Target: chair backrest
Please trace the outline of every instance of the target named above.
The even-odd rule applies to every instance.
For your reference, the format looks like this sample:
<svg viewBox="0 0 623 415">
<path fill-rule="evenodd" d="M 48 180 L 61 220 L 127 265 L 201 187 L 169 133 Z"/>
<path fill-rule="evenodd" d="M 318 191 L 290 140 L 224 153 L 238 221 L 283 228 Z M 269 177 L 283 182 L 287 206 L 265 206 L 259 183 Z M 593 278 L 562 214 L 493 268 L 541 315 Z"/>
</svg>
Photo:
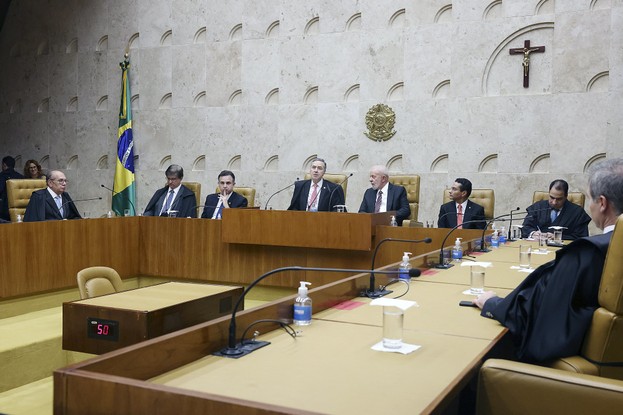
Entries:
<svg viewBox="0 0 623 415">
<path fill-rule="evenodd" d="M 581 192 L 568 192 L 568 197 L 567 197 L 569 201 L 578 205 L 583 208 L 585 203 L 585 195 Z M 541 191 L 535 191 L 533 195 L 533 203 L 543 200 L 549 200 L 549 192 Z"/>
<path fill-rule="evenodd" d="M 623 380 L 623 214 L 618 219 L 611 238 L 601 279 L 598 298 L 600 306 L 594 313 L 592 322 L 583 344 L 582 355 L 590 361 L 597 362 L 617 362 L 620 366 L 612 366 L 596 365 L 599 376 Z"/>
<path fill-rule="evenodd" d="M 407 219 L 410 220 L 417 221 L 419 208 L 420 177 L 419 175 L 393 175 L 389 177 L 389 182 L 395 185 L 399 185 L 405 187 L 410 208 L 411 213 Z"/>
<path fill-rule="evenodd" d="M 493 189 L 472 189 L 472 192 L 469 198 L 471 201 L 480 205 L 484 207 L 485 217 L 488 221 L 494 218 L 494 214 L 495 198 Z M 444 192 L 443 203 L 447 203 L 451 200 L 449 194 L 449 189 L 445 189 Z"/>
<path fill-rule="evenodd" d="M 186 182 L 186 181 L 182 183 L 182 184 L 194 192 L 196 200 L 196 206 L 198 206 L 202 204 L 201 195 L 201 184 L 198 182 Z"/>
<path fill-rule="evenodd" d="M 18 214 L 23 216 L 32 194 L 35 190 L 45 189 L 47 186 L 45 179 L 11 179 L 6 181 L 8 204 L 10 217 L 12 222 L 16 222 Z"/>
<path fill-rule="evenodd" d="M 255 201 L 256 189 L 252 187 L 240 187 L 236 186 L 234 189 L 235 192 L 246 198 L 248 203 L 246 207 L 254 207 L 255 205 Z M 215 193 L 220 193 L 220 189 L 217 185 Z"/>
<path fill-rule="evenodd" d="M 85 299 L 118 292 L 122 290 L 122 281 L 119 275 L 114 269 L 103 266 L 94 266 L 79 271 L 77 275 L 77 280 L 81 298 Z"/>
<path fill-rule="evenodd" d="M 323 179 L 331 182 L 336 184 L 340 184 L 343 190 L 345 201 L 346 197 L 347 190 L 348 180 L 345 180 L 349 177 L 344 174 L 337 174 L 325 173 Z M 307 172 L 304 177 L 305 180 L 309 180 L 312 176 Z"/>
</svg>

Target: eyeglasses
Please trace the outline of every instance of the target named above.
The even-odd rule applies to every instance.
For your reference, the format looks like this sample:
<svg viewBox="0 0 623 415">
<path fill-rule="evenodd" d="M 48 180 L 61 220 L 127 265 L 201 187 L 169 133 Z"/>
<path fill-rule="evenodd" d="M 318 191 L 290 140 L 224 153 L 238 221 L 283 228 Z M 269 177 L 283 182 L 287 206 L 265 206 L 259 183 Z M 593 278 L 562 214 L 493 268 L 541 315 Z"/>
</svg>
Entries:
<svg viewBox="0 0 623 415">
<path fill-rule="evenodd" d="M 53 181 L 59 184 L 67 184 L 68 182 L 68 180 L 66 179 L 54 179 L 51 181 Z"/>
</svg>

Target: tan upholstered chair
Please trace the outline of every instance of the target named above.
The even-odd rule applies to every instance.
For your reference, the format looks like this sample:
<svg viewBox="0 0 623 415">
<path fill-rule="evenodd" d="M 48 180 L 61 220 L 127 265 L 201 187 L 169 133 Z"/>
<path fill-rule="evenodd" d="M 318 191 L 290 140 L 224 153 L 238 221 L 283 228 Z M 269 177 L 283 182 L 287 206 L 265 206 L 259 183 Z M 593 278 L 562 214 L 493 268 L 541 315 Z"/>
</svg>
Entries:
<svg viewBox="0 0 623 415">
<path fill-rule="evenodd" d="M 323 179 L 331 182 L 337 184 L 341 184 L 344 193 L 344 197 L 346 201 L 346 198 L 348 180 L 345 180 L 349 177 L 344 174 L 336 174 L 326 173 L 323 177 Z M 304 177 L 305 181 L 311 179 L 311 175 L 307 172 Z"/>
<path fill-rule="evenodd" d="M 196 202 L 197 210 L 197 217 L 201 217 L 201 209 L 203 209 L 198 206 L 202 205 L 201 194 L 201 184 L 198 182 L 185 182 L 181 183 L 195 193 Z"/>
<path fill-rule="evenodd" d="M 119 275 L 114 269 L 103 266 L 94 266 L 79 271 L 77 275 L 77 280 L 80 293 L 82 299 L 95 297 L 122 291 L 122 281 Z"/>
<path fill-rule="evenodd" d="M 500 414 L 511 415 L 539 414 L 562 415 L 589 414 L 612 415 L 621 413 L 623 406 L 623 381 L 569 372 L 528 364 L 505 360 L 488 359 L 480 370 L 476 413 L 480 415 L 496 415 Z"/>
<path fill-rule="evenodd" d="M 8 203 L 10 217 L 12 222 L 17 222 L 17 214 L 24 216 L 25 211 L 30 199 L 31 195 L 34 191 L 47 188 L 47 184 L 45 179 L 11 179 L 6 182 Z"/>
<path fill-rule="evenodd" d="M 407 219 L 411 222 L 403 222 L 403 226 L 415 226 L 411 221 L 417 222 L 418 217 L 419 205 L 420 179 L 420 175 L 391 175 L 388 181 L 394 185 L 399 185 L 405 187 L 407 194 L 407 200 L 408 198 L 411 213 Z"/>
<path fill-rule="evenodd" d="M 254 207 L 255 205 L 255 201 L 256 189 L 252 187 L 240 187 L 236 186 L 234 189 L 235 192 L 246 198 L 248 203 L 247 207 Z M 220 189 L 217 185 L 215 193 L 220 193 Z"/>
<path fill-rule="evenodd" d="M 583 208 L 585 204 L 585 195 L 581 192 L 568 192 L 568 199 L 569 201 L 578 205 Z M 549 192 L 541 191 L 535 191 L 533 195 L 533 203 L 543 200 L 549 200 Z"/>
<path fill-rule="evenodd" d="M 584 340 L 581 356 L 574 356 L 557 360 L 550 366 L 559 369 L 623 380 L 623 214 L 618 219 L 609 245 L 599 290 L 598 299 L 600 306 L 595 312 L 589 329 Z"/>
<path fill-rule="evenodd" d="M 484 207 L 485 217 L 488 221 L 494 218 L 494 214 L 495 198 L 493 189 L 472 189 L 472 192 L 469 198 L 471 201 L 480 205 Z M 444 192 L 443 203 L 445 204 L 451 200 L 449 194 L 449 189 L 445 189 Z"/>
</svg>

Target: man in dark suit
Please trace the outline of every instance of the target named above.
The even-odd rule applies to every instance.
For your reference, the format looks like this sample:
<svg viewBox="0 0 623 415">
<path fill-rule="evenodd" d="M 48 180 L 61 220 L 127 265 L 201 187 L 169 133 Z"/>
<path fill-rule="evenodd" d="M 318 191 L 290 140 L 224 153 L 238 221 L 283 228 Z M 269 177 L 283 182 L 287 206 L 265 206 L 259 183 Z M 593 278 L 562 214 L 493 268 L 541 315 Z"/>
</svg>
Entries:
<svg viewBox="0 0 623 415">
<path fill-rule="evenodd" d="M 0 173 L 0 219 L 10 220 L 9 214 L 8 203 L 8 197 L 6 187 L 6 181 L 10 179 L 24 179 L 24 176 L 14 170 L 15 164 L 15 160 L 12 156 L 7 156 L 2 159 L 2 170 Z"/>
<path fill-rule="evenodd" d="M 361 204 L 359 209 L 359 213 L 376 213 L 381 212 L 396 211 L 396 221 L 398 226 L 402 225 L 403 220 L 407 219 L 410 215 L 410 207 L 408 202 L 406 190 L 403 186 L 399 186 L 389 183 L 389 173 L 385 166 L 378 165 L 371 168 L 369 181 L 372 187 L 366 190 Z"/>
<path fill-rule="evenodd" d="M 311 179 L 295 182 L 295 187 L 290 206 L 289 205 L 288 210 L 314 211 L 336 211 L 338 205 L 344 205 L 345 201 L 343 190 L 341 186 L 322 179 L 326 171 L 326 163 L 322 158 L 317 158 L 312 161 L 310 169 Z"/>
<path fill-rule="evenodd" d="M 574 240 L 583 237 L 588 236 L 588 224 L 591 220 L 590 216 L 585 212 L 583 208 L 567 200 L 568 194 L 568 183 L 560 178 L 550 183 L 549 190 L 549 199 L 537 202 L 530 206 L 526 209 L 528 214 L 524 220 L 522 230 L 522 237 L 527 238 L 531 237 L 538 238 L 542 231 L 547 234 L 548 239 L 553 239 L 553 233 L 548 231 L 549 226 L 560 226 L 565 228 L 562 231 L 562 238 L 566 240 Z"/>
<path fill-rule="evenodd" d="M 62 171 L 52 170 L 47 179 L 47 188 L 35 191 L 32 194 L 24 216 L 24 222 L 29 222 L 51 220 L 74 219 L 80 219 L 81 217 L 72 199 L 66 191 L 67 179 Z"/>
<path fill-rule="evenodd" d="M 143 214 L 145 216 L 173 216 L 186 218 L 187 217 L 196 218 L 196 198 L 194 192 L 181 184 L 183 178 L 184 172 L 181 166 L 173 164 L 169 166 L 165 172 L 167 179 L 167 184 L 164 188 L 157 190 L 147 205 Z"/>
<path fill-rule="evenodd" d="M 234 191 L 235 181 L 235 176 L 233 172 L 228 170 L 223 170 L 218 176 L 218 181 L 219 193 L 210 194 L 205 198 L 204 209 L 201 217 L 211 219 L 221 219 L 223 208 L 240 208 L 247 207 L 248 203 L 247 199 Z"/>
<path fill-rule="evenodd" d="M 468 200 L 472 190 L 472 184 L 468 179 L 462 178 L 457 178 L 451 187 L 449 194 L 452 201 L 441 205 L 438 220 L 438 228 L 454 228 L 458 224 L 457 220 L 461 221 L 463 229 L 485 229 L 486 224 L 484 212 L 484 208 L 480 205 Z"/>
</svg>

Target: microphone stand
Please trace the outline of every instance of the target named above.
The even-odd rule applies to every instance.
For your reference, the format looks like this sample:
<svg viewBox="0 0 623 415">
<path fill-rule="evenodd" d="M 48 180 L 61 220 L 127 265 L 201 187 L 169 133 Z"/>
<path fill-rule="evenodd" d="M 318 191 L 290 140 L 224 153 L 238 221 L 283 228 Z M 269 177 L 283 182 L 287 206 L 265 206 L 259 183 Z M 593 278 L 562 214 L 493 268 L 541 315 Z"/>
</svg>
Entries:
<svg viewBox="0 0 623 415">
<path fill-rule="evenodd" d="M 117 194 L 121 195 L 125 198 L 124 199 L 128 201 L 132 208 L 133 212 L 132 216 L 136 215 L 137 213 L 137 211 L 134 204 L 131 199 L 124 194 L 120 192 L 115 191 L 115 190 L 108 187 L 102 184 L 100 184 L 101 187 L 112 192 L 113 194 L 113 196 Z"/>
<path fill-rule="evenodd" d="M 299 181 L 299 178 L 297 177 L 295 182 L 279 190 L 271 195 L 268 199 L 265 205 L 264 210 L 267 210 L 268 205 L 270 201 L 274 196 L 291 187 L 294 186 L 297 181 Z M 272 208 L 271 209 L 272 211 Z"/>
<path fill-rule="evenodd" d="M 332 210 L 333 207 L 331 203 L 334 192 L 346 182 L 348 181 L 350 177 L 352 177 L 354 173 L 350 173 L 346 178 L 339 183 L 337 185 L 331 192 L 330 194 L 328 206 L 329 211 L 333 211 Z"/>
<path fill-rule="evenodd" d="M 517 207 L 517 208 L 510 211 L 510 218 L 509 227 L 508 231 L 507 236 L 508 241 L 513 241 L 517 240 L 513 237 L 512 233 L 513 217 L 513 212 L 515 211 L 519 211 L 521 207 Z"/>
<path fill-rule="evenodd" d="M 228 346 L 213 354 L 219 356 L 233 358 L 239 358 L 271 343 L 262 341 L 254 341 L 244 344 L 236 343 L 236 313 L 243 301 L 247 293 L 261 281 L 266 278 L 274 274 L 286 271 L 306 271 L 329 272 L 367 273 L 371 273 L 371 270 L 330 268 L 305 267 L 297 266 L 289 266 L 275 269 L 265 273 L 251 283 L 243 292 L 234 306 L 230 322 L 229 329 Z M 420 275 L 419 269 L 411 269 L 409 275 L 415 277 Z M 386 274 L 399 274 L 401 271 L 376 271 L 377 273 Z"/>
<path fill-rule="evenodd" d="M 59 209 L 59 211 L 69 204 L 73 204 L 77 211 L 77 207 L 75 206 L 75 202 L 80 202 L 97 200 L 101 200 L 103 198 L 101 197 L 93 197 L 95 198 L 90 198 L 75 200 L 77 201 L 72 200 L 66 201 L 68 202 L 63 203 Z M 82 218 L 81 217 L 78 212 L 78 218 Z"/>
<path fill-rule="evenodd" d="M 375 266 L 375 260 L 379 249 L 382 244 L 386 242 L 397 242 L 420 243 L 432 243 L 432 238 L 427 238 L 420 240 L 397 239 L 393 238 L 385 238 L 376 245 L 372 260 L 371 269 L 373 270 L 370 274 L 370 281 L 369 288 L 361 293 L 360 297 L 377 298 L 382 297 L 386 295 L 391 293 L 392 291 L 387 290 L 379 288 L 379 290 L 375 289 L 375 276 L 374 272 Z"/>
</svg>

